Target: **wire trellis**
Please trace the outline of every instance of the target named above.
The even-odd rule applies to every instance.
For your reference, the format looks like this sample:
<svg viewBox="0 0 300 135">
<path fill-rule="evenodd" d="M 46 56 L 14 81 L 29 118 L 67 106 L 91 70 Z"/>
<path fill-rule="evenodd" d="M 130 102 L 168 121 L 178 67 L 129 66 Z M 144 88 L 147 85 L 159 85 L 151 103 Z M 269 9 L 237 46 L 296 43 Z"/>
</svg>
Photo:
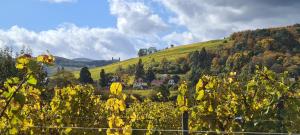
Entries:
<svg viewBox="0 0 300 135">
<path fill-rule="evenodd" d="M 141 129 L 143 128 L 139 129 L 133 128 L 132 131 L 149 131 L 166 132 L 183 132 L 200 133 L 208 133 L 225 134 L 240 134 L 265 135 L 300 135 L 300 133 L 289 133 L 271 132 L 261 132 L 239 131 L 232 131 L 234 132 L 228 131 L 209 131 L 211 130 L 203 131 L 205 130 L 197 131 L 188 130 L 172 129 Z M 66 129 L 70 128 L 72 129 L 89 130 L 98 130 L 96 131 L 102 130 L 100 131 L 105 130 L 111 129 L 116 130 L 122 130 L 122 128 L 105 128 L 87 127 L 61 127 L 43 126 L 28 126 L 28 128 L 36 128 L 53 129 Z"/>
</svg>

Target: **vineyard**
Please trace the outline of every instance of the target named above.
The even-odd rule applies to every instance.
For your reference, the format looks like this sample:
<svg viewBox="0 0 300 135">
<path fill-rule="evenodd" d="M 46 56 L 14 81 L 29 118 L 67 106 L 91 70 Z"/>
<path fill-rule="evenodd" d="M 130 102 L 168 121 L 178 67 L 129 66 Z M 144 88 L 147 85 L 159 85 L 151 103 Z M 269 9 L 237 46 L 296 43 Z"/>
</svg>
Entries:
<svg viewBox="0 0 300 135">
<path fill-rule="evenodd" d="M 53 93 L 43 87 L 43 80 L 39 80 L 37 72 L 42 66 L 53 64 L 54 59 L 52 55 L 42 55 L 35 58 L 28 55 L 22 55 L 17 59 L 16 68 L 22 72 L 22 76 L 10 78 L 5 81 L 4 86 L 0 91 L 0 134 L 114 134 L 118 135 L 123 134 L 181 134 L 189 132 L 191 134 L 259 134 L 270 133 L 274 134 L 293 133 L 300 133 L 300 93 L 298 84 L 289 80 L 285 71 L 283 74 L 277 74 L 266 68 L 257 67 L 255 74 L 247 79 L 238 78 L 235 72 L 231 72 L 222 76 L 217 76 L 203 75 L 199 80 L 195 87 L 189 88 L 186 82 L 182 81 L 178 90 L 177 101 L 157 102 L 146 99 L 142 101 L 137 100 L 133 95 L 125 94 L 122 90 L 122 84 L 117 82 L 112 83 L 110 87 L 110 94 L 108 100 L 102 100 L 100 95 L 94 95 L 94 88 L 90 85 L 72 85 L 61 88 L 55 88 Z M 183 129 L 183 123 L 186 123 L 187 129 Z"/>
</svg>

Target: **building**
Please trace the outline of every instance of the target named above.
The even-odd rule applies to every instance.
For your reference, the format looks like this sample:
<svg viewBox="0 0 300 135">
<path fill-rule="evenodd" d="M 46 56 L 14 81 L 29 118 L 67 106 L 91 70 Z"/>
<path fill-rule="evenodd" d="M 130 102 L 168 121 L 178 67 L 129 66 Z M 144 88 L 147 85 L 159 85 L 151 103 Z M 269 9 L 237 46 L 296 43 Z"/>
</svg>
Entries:
<svg viewBox="0 0 300 135">
<path fill-rule="evenodd" d="M 147 89 L 148 87 L 147 88 L 147 83 L 144 82 L 142 78 L 138 78 L 140 79 L 136 80 L 136 82 L 134 82 L 133 87 L 135 89 Z"/>
</svg>

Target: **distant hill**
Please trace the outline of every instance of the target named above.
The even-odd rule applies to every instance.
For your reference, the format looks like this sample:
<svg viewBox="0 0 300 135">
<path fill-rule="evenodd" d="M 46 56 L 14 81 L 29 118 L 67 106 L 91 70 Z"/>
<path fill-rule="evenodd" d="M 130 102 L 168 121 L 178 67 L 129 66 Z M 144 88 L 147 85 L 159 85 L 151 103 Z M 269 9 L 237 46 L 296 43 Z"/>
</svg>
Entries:
<svg viewBox="0 0 300 135">
<path fill-rule="evenodd" d="M 94 60 L 86 58 L 82 58 L 68 59 L 63 57 L 55 56 L 55 66 L 52 66 L 48 68 L 48 72 L 50 75 L 57 71 L 58 66 L 60 68 L 64 67 L 63 68 L 66 70 L 72 71 L 76 70 L 80 70 L 83 67 L 87 67 L 92 68 L 100 66 L 103 66 L 114 63 L 114 62 L 118 62 L 118 60 Z"/>
<path fill-rule="evenodd" d="M 79 58 L 73 59 L 69 59 L 57 56 L 56 57 L 56 62 L 55 60 L 56 65 L 58 65 L 64 67 L 75 67 L 79 68 L 87 66 L 85 67 L 93 67 L 102 66 L 114 63 L 115 62 L 117 62 L 117 60 L 93 60 L 85 58 Z"/>
<path fill-rule="evenodd" d="M 77 61 L 86 62 L 94 61 L 94 60 L 86 58 L 76 58 L 71 60 Z"/>
</svg>

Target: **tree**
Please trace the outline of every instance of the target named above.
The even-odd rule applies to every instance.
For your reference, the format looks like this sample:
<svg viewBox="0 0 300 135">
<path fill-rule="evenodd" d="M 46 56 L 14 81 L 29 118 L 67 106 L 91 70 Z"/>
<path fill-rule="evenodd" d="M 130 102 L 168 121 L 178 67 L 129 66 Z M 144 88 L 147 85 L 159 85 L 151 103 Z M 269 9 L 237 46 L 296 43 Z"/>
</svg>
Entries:
<svg viewBox="0 0 300 135">
<path fill-rule="evenodd" d="M 51 78 L 49 85 L 50 88 L 58 87 L 59 88 L 67 87 L 69 85 L 78 83 L 77 82 L 77 80 L 72 72 L 64 70 L 60 70 L 60 71 L 54 74 Z"/>
<path fill-rule="evenodd" d="M 161 60 L 161 65 L 163 73 L 166 74 L 168 72 L 168 68 L 169 62 L 165 57 Z"/>
<path fill-rule="evenodd" d="M 147 55 L 147 49 L 139 49 L 138 54 L 139 58 L 140 57 Z"/>
<path fill-rule="evenodd" d="M 198 58 L 199 62 L 199 65 L 198 66 L 203 69 L 207 69 L 210 68 L 210 64 L 211 62 L 210 57 L 205 48 L 202 48 L 199 54 L 199 60 Z"/>
<path fill-rule="evenodd" d="M 99 83 L 101 87 L 106 87 L 108 84 L 108 78 L 106 74 L 104 69 L 101 69 L 100 76 L 100 78 Z"/>
<path fill-rule="evenodd" d="M 152 69 L 153 68 L 149 68 L 146 74 L 146 79 L 148 83 L 150 83 L 156 78 L 155 74 Z"/>
<path fill-rule="evenodd" d="M 196 51 L 190 53 L 188 57 L 189 66 L 192 68 L 197 68 L 199 64 L 199 51 L 196 50 Z"/>
<path fill-rule="evenodd" d="M 17 69 L 15 67 L 15 61 L 13 60 L 10 48 L 6 48 L 2 50 L 0 50 L 0 84 L 2 84 L 6 79 L 10 77 L 18 75 L 17 74 Z"/>
<path fill-rule="evenodd" d="M 80 72 L 80 76 L 79 81 L 82 83 L 88 83 L 92 84 L 93 83 L 93 79 L 91 77 L 91 73 L 89 71 L 88 67 L 83 67 Z"/>
<path fill-rule="evenodd" d="M 137 64 L 135 70 L 136 68 L 135 74 L 135 78 L 136 80 L 140 78 L 144 78 L 145 73 L 144 68 L 144 66 L 141 59 L 140 58 Z"/>
</svg>

